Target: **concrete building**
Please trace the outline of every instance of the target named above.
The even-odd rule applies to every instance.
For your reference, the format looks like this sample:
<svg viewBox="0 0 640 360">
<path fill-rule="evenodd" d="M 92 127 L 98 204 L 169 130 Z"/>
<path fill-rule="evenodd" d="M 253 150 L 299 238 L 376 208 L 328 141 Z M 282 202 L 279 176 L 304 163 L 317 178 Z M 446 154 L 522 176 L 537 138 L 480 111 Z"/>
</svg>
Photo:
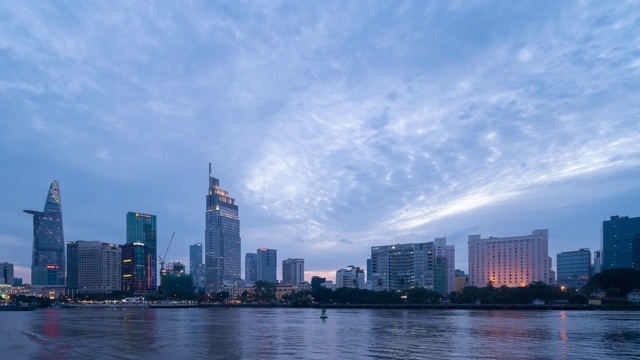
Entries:
<svg viewBox="0 0 640 360">
<path fill-rule="evenodd" d="M 257 249 L 257 281 L 265 281 L 275 283 L 277 283 L 277 250 L 273 249 L 259 248 L 261 249 Z"/>
<path fill-rule="evenodd" d="M 206 281 L 205 290 L 209 293 L 215 293 L 221 291 L 225 281 L 235 281 L 241 279 L 241 248 L 240 225 L 238 209 L 234 198 L 230 197 L 228 192 L 219 188 L 219 180 L 213 177 L 211 171 L 211 163 L 209 163 L 209 187 L 206 202 L 205 255 Z"/>
<path fill-rule="evenodd" d="M 2 262 L 4 263 L 0 263 L 0 284 L 3 284 L 14 285 L 14 264 L 6 262 Z"/>
<path fill-rule="evenodd" d="M 640 270 L 640 217 L 630 218 L 627 216 L 611 216 L 610 219 L 603 222 L 602 244 L 602 270 L 618 268 L 631 268 Z"/>
<path fill-rule="evenodd" d="M 554 283 L 555 274 L 551 269 L 552 262 L 548 254 L 548 229 L 533 230 L 531 235 L 516 236 L 503 238 L 493 237 L 482 239 L 480 235 L 472 235 L 468 236 L 469 266 L 469 286 L 485 287 L 490 281 L 496 287 L 504 286 L 512 287 L 525 286 L 533 282 L 543 282 L 550 285 Z"/>
<path fill-rule="evenodd" d="M 446 246 L 446 238 L 440 238 L 430 242 L 376 246 L 372 247 L 371 254 L 372 279 L 371 284 L 372 290 L 407 290 L 413 288 L 424 288 L 444 293 L 455 290 L 455 261 L 454 257 L 455 251 L 454 246 Z"/>
<path fill-rule="evenodd" d="M 594 275 L 601 272 L 602 270 L 602 262 L 601 251 L 594 251 L 593 257 L 592 274 L 593 275 Z"/>
<path fill-rule="evenodd" d="M 365 289 L 365 275 L 364 270 L 358 267 L 351 265 L 345 268 L 341 269 L 336 272 L 336 288 L 350 288 Z"/>
<path fill-rule="evenodd" d="M 556 264 L 557 272 L 557 285 L 567 288 L 574 288 L 579 289 L 587 284 L 591 276 L 591 251 L 587 247 L 576 251 L 562 252 L 557 255 L 557 260 Z"/>
<path fill-rule="evenodd" d="M 446 245 L 446 237 L 434 239 L 434 247 L 436 259 L 441 259 L 438 260 L 443 267 L 439 273 L 442 273 L 445 278 L 445 282 L 440 281 L 434 284 L 434 289 L 443 294 L 448 294 L 455 291 L 455 249 L 454 245 Z"/>
<path fill-rule="evenodd" d="M 257 266 L 258 268 L 257 259 L 257 253 L 246 253 L 245 258 L 245 281 L 250 282 L 255 282 L 257 279 Z"/>
<path fill-rule="evenodd" d="M 83 241 L 67 242 L 67 291 L 69 295 L 74 296 L 81 294 L 107 294 L 122 289 L 121 258 L 121 248 L 116 245 L 97 241 Z"/>
<path fill-rule="evenodd" d="M 458 292 L 462 291 L 466 285 L 468 279 L 467 276 L 464 271 L 460 270 L 455 270 L 455 291 Z"/>
<path fill-rule="evenodd" d="M 304 259 L 296 258 L 293 259 L 289 258 L 282 261 L 282 283 L 295 285 L 300 284 L 305 282 L 304 277 Z"/>
</svg>

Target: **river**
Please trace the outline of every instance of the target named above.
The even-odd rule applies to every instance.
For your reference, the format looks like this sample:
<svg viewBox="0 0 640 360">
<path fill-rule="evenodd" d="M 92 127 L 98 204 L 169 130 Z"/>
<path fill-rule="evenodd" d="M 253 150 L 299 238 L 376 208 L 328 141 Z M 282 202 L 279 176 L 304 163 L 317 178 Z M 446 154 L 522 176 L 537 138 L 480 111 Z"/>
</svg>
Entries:
<svg viewBox="0 0 640 360">
<path fill-rule="evenodd" d="M 608 311 L 419 310 L 333 309 L 328 311 L 328 319 L 320 320 L 320 309 L 270 308 L 204 308 L 176 309 L 123 308 L 117 309 L 40 309 L 28 312 L 0 312 L 0 358 L 15 359 L 311 359 L 530 359 L 640 359 L 640 312 Z"/>
</svg>

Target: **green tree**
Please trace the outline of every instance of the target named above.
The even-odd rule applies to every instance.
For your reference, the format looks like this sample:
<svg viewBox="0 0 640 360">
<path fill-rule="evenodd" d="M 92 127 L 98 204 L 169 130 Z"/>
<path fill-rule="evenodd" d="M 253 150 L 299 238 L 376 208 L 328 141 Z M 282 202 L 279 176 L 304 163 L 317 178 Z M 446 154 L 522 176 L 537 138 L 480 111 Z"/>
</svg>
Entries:
<svg viewBox="0 0 640 360">
<path fill-rule="evenodd" d="M 277 284 L 269 282 L 260 280 L 255 282 L 254 287 L 254 297 L 255 301 L 262 303 L 270 303 L 276 301 L 276 294 Z"/>
<path fill-rule="evenodd" d="M 616 294 L 619 296 L 624 296 L 635 289 L 640 289 L 640 270 L 628 268 L 620 268 L 616 269 L 607 269 L 593 276 L 589 281 L 587 285 L 589 289 L 595 288 Z"/>
<path fill-rule="evenodd" d="M 326 304 L 332 302 L 334 293 L 333 290 L 321 286 L 312 292 L 313 297 L 316 302 L 322 304 Z"/>
</svg>

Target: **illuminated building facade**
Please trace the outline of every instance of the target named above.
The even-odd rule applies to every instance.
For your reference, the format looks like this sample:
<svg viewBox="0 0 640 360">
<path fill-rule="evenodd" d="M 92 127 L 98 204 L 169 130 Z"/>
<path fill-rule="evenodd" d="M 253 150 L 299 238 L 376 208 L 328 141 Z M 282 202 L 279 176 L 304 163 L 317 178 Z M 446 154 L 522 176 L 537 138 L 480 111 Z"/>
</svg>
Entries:
<svg viewBox="0 0 640 360">
<path fill-rule="evenodd" d="M 550 285 L 554 283 L 555 274 L 551 269 L 551 259 L 548 255 L 548 229 L 533 230 L 531 235 L 508 237 L 501 238 L 493 237 L 482 239 L 480 235 L 469 235 L 468 240 L 469 262 L 469 275 L 468 286 L 484 287 L 490 282 L 496 287 L 504 286 L 512 287 L 525 286 L 533 282 L 543 282 Z"/>
<path fill-rule="evenodd" d="M 365 274 L 363 270 L 356 266 L 350 265 L 345 268 L 341 269 L 336 272 L 336 288 L 351 288 L 364 289 L 365 282 L 364 280 Z"/>
<path fill-rule="evenodd" d="M 603 222 L 602 244 L 602 270 L 618 268 L 631 268 L 640 270 L 640 217 L 630 218 L 627 216 L 611 216 L 610 219 Z"/>
<path fill-rule="evenodd" d="M 155 291 L 157 287 L 157 225 L 156 216 L 152 215 L 135 212 L 128 212 L 126 217 L 127 233 L 126 244 L 132 244 L 137 243 L 142 244 L 146 247 L 145 254 L 145 262 L 144 266 L 146 267 L 145 273 L 147 277 L 145 281 L 147 285 L 147 291 Z"/>
<path fill-rule="evenodd" d="M 567 288 L 574 288 L 579 289 L 587 284 L 591 276 L 591 250 L 586 248 L 575 251 L 563 252 L 557 254 L 557 260 L 556 264 L 557 272 L 557 285 Z"/>
<path fill-rule="evenodd" d="M 33 215 L 33 247 L 31 273 L 31 285 L 65 286 L 65 258 L 64 239 L 59 185 L 58 181 L 53 181 L 50 186 L 44 209 L 43 211 L 24 210 L 24 212 Z"/>
<path fill-rule="evenodd" d="M 453 265 L 455 250 L 453 246 L 446 246 L 446 238 L 440 238 L 430 242 L 375 246 L 371 247 L 371 289 L 376 290 L 407 290 L 413 288 L 424 288 L 444 293 L 455 288 L 455 270 Z"/>
<path fill-rule="evenodd" d="M 121 250 L 122 264 L 121 268 L 122 274 L 122 290 L 137 294 L 144 294 L 148 292 L 149 288 L 149 281 L 147 261 L 147 247 L 141 243 L 128 243 L 120 246 Z"/>
<path fill-rule="evenodd" d="M 246 253 L 245 258 L 245 281 L 250 282 L 255 282 L 257 279 L 257 254 L 255 253 Z"/>
<path fill-rule="evenodd" d="M 277 283 L 277 250 L 273 249 L 259 248 L 261 249 L 257 249 L 257 281 L 265 281 L 273 283 Z"/>
<path fill-rule="evenodd" d="M 206 282 L 205 287 L 207 293 L 220 292 L 225 281 L 234 281 L 241 279 L 241 249 L 240 226 L 237 206 L 234 199 L 229 196 L 228 192 L 219 188 L 219 180 L 211 176 L 211 166 L 209 162 L 209 187 L 206 199 L 205 257 Z"/>
<path fill-rule="evenodd" d="M 122 263 L 121 252 L 121 248 L 113 244 L 105 243 L 98 241 L 76 241 L 67 243 L 67 285 L 68 293 L 72 295 L 79 294 L 108 294 L 114 291 L 122 289 L 122 273 L 121 269 Z"/>
<path fill-rule="evenodd" d="M 296 285 L 304 282 L 304 259 L 296 258 L 293 259 L 289 258 L 282 261 L 282 283 Z"/>
</svg>

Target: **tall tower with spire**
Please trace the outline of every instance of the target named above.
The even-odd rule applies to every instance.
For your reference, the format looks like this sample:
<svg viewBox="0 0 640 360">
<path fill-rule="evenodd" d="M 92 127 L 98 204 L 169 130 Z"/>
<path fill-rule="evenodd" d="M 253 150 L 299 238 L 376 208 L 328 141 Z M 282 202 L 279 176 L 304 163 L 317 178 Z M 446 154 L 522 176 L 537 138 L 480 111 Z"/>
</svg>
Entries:
<svg viewBox="0 0 640 360">
<path fill-rule="evenodd" d="M 33 245 L 31 275 L 31 281 L 32 285 L 65 286 L 65 257 L 63 228 L 59 185 L 58 181 L 52 181 L 43 211 L 25 210 L 23 212 L 33 215 Z"/>
<path fill-rule="evenodd" d="M 209 163 L 209 187 L 206 199 L 205 258 L 205 289 L 208 293 L 221 291 L 224 281 L 241 279 L 241 249 L 240 226 L 238 214 L 238 207 L 235 203 L 235 199 L 231 198 L 227 192 L 219 188 L 219 180 L 212 176 L 211 163 Z"/>
</svg>

